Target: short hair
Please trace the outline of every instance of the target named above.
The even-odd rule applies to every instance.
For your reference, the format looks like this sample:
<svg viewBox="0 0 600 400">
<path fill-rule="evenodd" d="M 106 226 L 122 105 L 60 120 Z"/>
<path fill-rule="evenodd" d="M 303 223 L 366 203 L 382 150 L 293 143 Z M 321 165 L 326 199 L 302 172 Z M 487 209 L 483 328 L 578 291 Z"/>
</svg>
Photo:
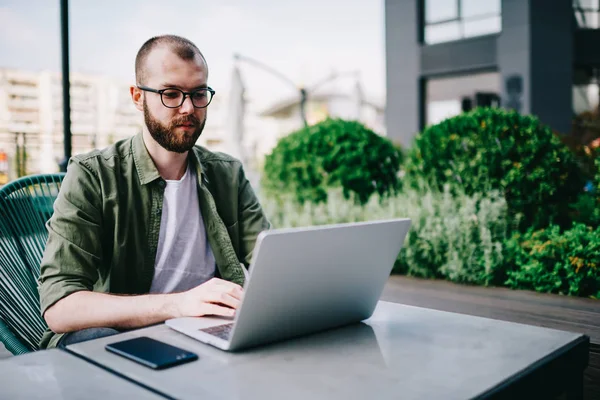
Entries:
<svg viewBox="0 0 600 400">
<path fill-rule="evenodd" d="M 137 84 L 143 84 L 146 78 L 146 69 L 145 65 L 148 55 L 156 48 L 160 46 L 167 46 L 171 50 L 179 57 L 184 60 L 192 60 L 199 55 L 208 69 L 208 66 L 206 60 L 201 52 L 195 44 L 186 38 L 174 35 L 162 35 L 153 37 L 145 42 L 138 51 L 135 61 L 135 75 Z"/>
</svg>

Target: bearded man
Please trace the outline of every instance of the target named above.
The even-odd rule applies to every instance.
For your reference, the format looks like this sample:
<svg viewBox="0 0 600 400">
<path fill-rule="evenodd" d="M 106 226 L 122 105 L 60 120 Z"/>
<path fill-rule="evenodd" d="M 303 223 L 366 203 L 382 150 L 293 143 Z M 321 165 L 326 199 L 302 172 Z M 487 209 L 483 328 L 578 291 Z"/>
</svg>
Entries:
<svg viewBox="0 0 600 400">
<path fill-rule="evenodd" d="M 239 161 L 225 154 L 211 152 L 195 144 L 204 129 L 208 107 L 216 91 L 208 86 L 208 65 L 199 48 L 187 39 L 172 35 L 153 37 L 141 46 L 135 61 L 136 85 L 130 87 L 131 98 L 146 122 L 141 133 L 103 150 L 72 157 L 48 226 L 49 236 L 41 266 L 39 285 L 41 312 L 49 327 L 39 344 L 41 348 L 59 347 L 161 322 L 174 317 L 213 315 L 233 317 L 243 295 L 242 286 L 258 234 L 270 226 Z"/>
</svg>

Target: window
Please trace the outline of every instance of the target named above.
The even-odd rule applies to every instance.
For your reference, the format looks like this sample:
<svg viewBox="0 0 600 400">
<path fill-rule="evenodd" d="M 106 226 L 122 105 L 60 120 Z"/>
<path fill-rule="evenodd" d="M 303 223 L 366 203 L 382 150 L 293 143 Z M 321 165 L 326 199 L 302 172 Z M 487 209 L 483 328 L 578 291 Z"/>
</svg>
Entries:
<svg viewBox="0 0 600 400">
<path fill-rule="evenodd" d="M 458 4 L 459 0 L 427 0 L 426 5 L 426 23 L 432 23 L 445 22 L 443 21 L 458 19 L 459 16 L 458 11 Z"/>
<path fill-rule="evenodd" d="M 425 29 L 424 33 L 425 43 L 432 44 L 497 33 L 501 31 L 501 0 L 425 0 Z"/>
<path fill-rule="evenodd" d="M 496 72 L 490 72 L 467 75 L 429 79 L 426 84 L 426 98 L 425 103 L 426 121 L 426 125 L 436 124 L 447 118 L 457 115 L 471 108 L 480 106 L 484 107 L 491 106 L 498 106 L 499 100 L 498 94 L 501 88 L 500 75 Z"/>
<path fill-rule="evenodd" d="M 572 123 L 571 135 L 568 135 L 579 144 L 597 146 L 597 140 L 600 136 L 600 115 L 599 111 L 600 95 L 600 69 L 596 68 L 574 68 L 573 93 L 573 111 L 574 117 Z"/>
<path fill-rule="evenodd" d="M 573 6 L 575 15 L 577 22 L 579 28 L 586 29 L 600 29 L 600 0 L 573 0 Z"/>
<path fill-rule="evenodd" d="M 577 115 L 588 112 L 597 112 L 600 101 L 600 70 L 593 68 L 575 68 L 574 72 L 573 93 L 573 113 Z"/>
</svg>

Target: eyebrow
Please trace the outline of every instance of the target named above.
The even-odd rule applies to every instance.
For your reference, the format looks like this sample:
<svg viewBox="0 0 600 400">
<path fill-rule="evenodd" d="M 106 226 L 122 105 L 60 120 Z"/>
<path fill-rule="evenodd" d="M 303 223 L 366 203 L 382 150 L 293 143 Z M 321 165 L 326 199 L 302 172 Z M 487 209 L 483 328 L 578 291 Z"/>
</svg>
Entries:
<svg viewBox="0 0 600 400">
<path fill-rule="evenodd" d="M 171 84 L 167 83 L 165 83 L 161 85 L 166 88 L 175 88 L 186 91 L 185 90 L 184 88 L 178 85 Z M 190 90 L 192 91 L 202 89 L 207 89 L 209 85 L 205 84 L 201 84 L 201 85 L 195 87 Z"/>
</svg>

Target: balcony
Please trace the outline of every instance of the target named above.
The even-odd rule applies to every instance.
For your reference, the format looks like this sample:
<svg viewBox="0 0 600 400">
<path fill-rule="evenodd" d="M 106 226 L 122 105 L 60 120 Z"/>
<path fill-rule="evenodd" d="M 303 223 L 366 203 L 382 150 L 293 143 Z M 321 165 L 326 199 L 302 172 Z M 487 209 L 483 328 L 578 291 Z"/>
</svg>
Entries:
<svg viewBox="0 0 600 400">
<path fill-rule="evenodd" d="M 14 95 L 18 97 L 26 97 L 37 98 L 39 95 L 39 91 L 37 86 L 26 85 L 22 85 L 18 84 L 9 85 L 7 89 L 8 96 Z"/>
<path fill-rule="evenodd" d="M 19 109 L 9 109 L 10 115 L 9 120 L 15 122 L 20 122 L 39 123 L 39 114 L 37 110 L 35 111 Z"/>
<path fill-rule="evenodd" d="M 32 111 L 37 111 L 39 108 L 39 102 L 37 98 L 33 98 L 29 97 L 26 98 L 22 97 L 12 97 L 8 99 L 7 105 L 9 109 L 20 109 Z"/>
<path fill-rule="evenodd" d="M 9 132 L 15 133 L 20 132 L 28 134 L 34 134 L 38 135 L 40 131 L 40 125 L 36 122 L 29 123 L 25 122 L 18 122 L 10 121 L 7 127 Z"/>
</svg>

